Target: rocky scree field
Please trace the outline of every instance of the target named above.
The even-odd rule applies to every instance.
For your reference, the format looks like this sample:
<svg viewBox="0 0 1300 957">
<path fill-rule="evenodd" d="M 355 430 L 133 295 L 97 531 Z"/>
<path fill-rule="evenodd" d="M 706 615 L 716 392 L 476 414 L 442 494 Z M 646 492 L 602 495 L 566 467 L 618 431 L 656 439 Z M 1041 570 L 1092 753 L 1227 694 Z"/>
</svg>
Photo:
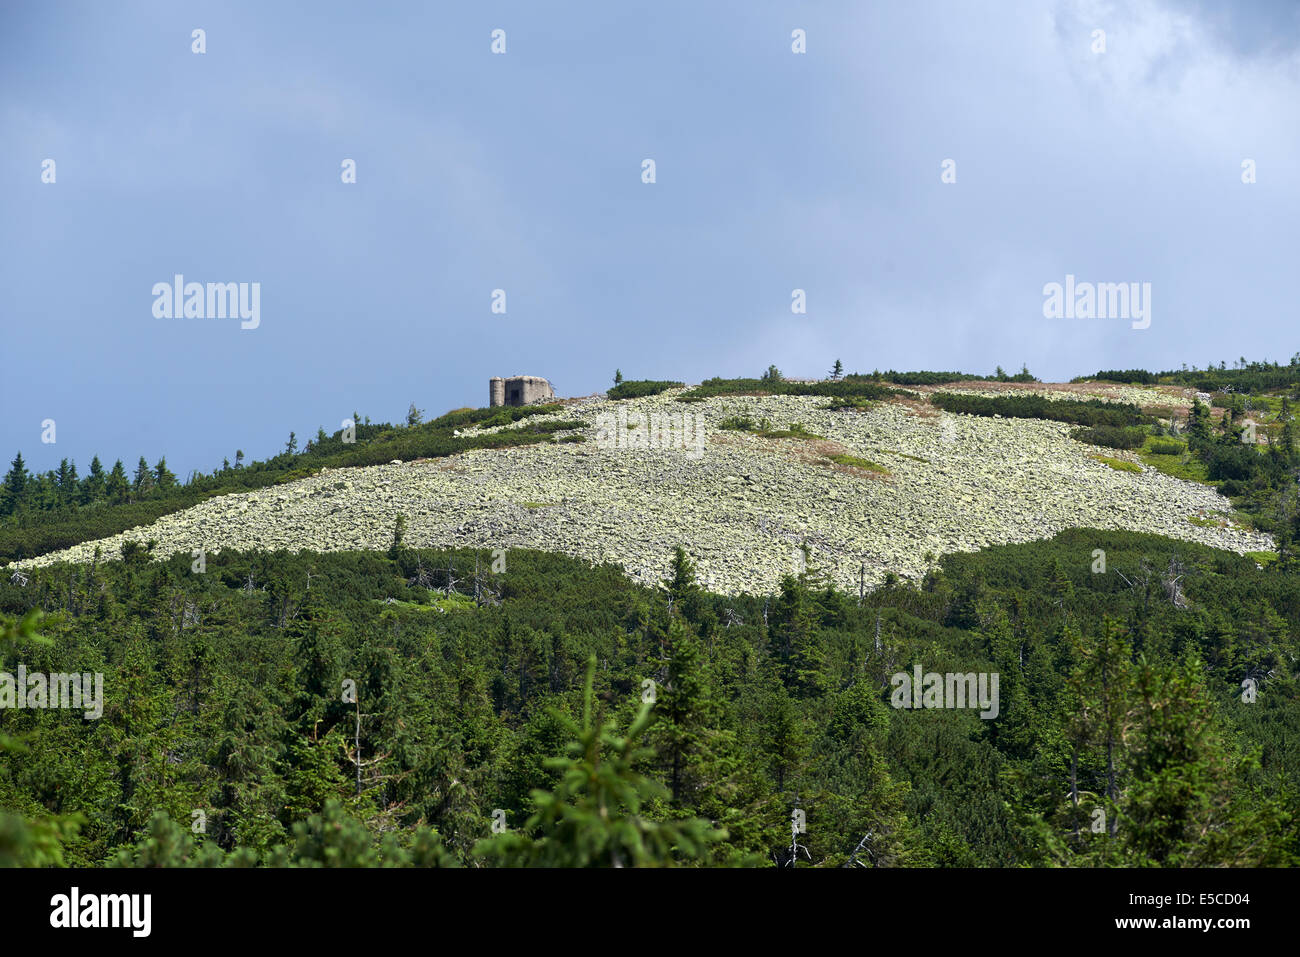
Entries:
<svg viewBox="0 0 1300 957">
<path fill-rule="evenodd" d="M 1231 504 L 1212 488 L 1174 478 L 1142 465 L 1129 453 L 1089 446 L 1070 438 L 1071 425 L 1041 420 L 988 418 L 944 413 L 925 402 L 925 388 L 860 409 L 830 410 L 824 397 L 729 396 L 679 403 L 680 388 L 655 396 L 614 402 L 601 398 L 569 400 L 561 412 L 528 420 L 582 420 L 588 427 L 556 434 L 557 442 L 362 468 L 329 470 L 286 485 L 219 497 L 121 534 L 19 563 L 90 562 L 98 547 L 106 558 L 119 558 L 123 541 L 156 541 L 154 557 L 227 548 L 335 551 L 388 548 L 398 514 L 406 518 L 405 544 L 412 547 L 525 548 L 561 552 L 597 563 L 618 563 L 634 580 L 663 580 L 673 546 L 682 545 L 697 562 L 700 580 L 717 593 L 770 593 L 784 574 L 799 570 L 805 544 L 813 564 L 847 590 L 858 587 L 860 568 L 869 587 L 891 573 L 917 580 L 945 553 L 1045 538 L 1072 527 L 1145 531 L 1243 553 L 1272 549 L 1271 537 L 1225 522 Z M 597 439 L 596 417 L 622 409 L 629 425 L 650 414 L 700 416 L 704 449 L 611 447 Z M 1091 391 L 1117 401 L 1169 404 L 1168 392 L 1127 387 Z M 722 427 L 739 419 L 766 426 L 766 432 L 800 432 L 787 438 Z M 1048 397 L 1084 398 L 1076 388 L 1039 386 Z M 1138 471 L 1120 470 L 1095 456 L 1133 462 Z"/>
</svg>

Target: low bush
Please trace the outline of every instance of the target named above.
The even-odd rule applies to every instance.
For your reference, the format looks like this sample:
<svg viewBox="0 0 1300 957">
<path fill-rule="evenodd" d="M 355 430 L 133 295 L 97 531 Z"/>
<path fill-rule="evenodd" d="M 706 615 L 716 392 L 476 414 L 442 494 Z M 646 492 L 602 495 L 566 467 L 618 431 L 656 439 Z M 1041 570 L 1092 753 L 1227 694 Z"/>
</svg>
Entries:
<svg viewBox="0 0 1300 957">
<path fill-rule="evenodd" d="M 656 395 L 673 388 L 682 387 L 684 383 L 677 381 L 631 380 L 620 383 L 607 391 L 607 397 L 612 400 L 620 400 L 638 398 Z"/>
<path fill-rule="evenodd" d="M 1097 426 L 1089 428 L 1078 429 L 1071 433 L 1071 437 L 1087 444 L 1122 450 L 1132 450 L 1142 447 L 1147 437 L 1146 430 L 1136 427 Z"/>
<path fill-rule="evenodd" d="M 1146 423 L 1146 418 L 1136 405 L 1128 403 L 1111 403 L 1098 400 L 1050 400 L 1041 395 L 1025 393 L 986 397 L 956 393 L 940 392 L 931 396 L 930 403 L 950 412 L 990 417 L 999 416 L 1006 418 L 1037 418 L 1093 427 L 1106 426 L 1121 428 Z"/>
</svg>

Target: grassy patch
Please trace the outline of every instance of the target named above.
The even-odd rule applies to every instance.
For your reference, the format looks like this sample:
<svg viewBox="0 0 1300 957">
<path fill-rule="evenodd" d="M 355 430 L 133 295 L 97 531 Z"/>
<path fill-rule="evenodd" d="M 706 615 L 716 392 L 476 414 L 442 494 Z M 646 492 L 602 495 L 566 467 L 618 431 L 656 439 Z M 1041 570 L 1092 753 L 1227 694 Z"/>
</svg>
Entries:
<svg viewBox="0 0 1300 957">
<path fill-rule="evenodd" d="M 753 431 L 758 427 L 757 423 L 751 418 L 747 416 L 730 416 L 720 422 L 719 427 L 721 430 L 734 431 L 744 431 L 748 432 Z"/>
<path fill-rule="evenodd" d="M 1184 480 L 1212 486 L 1219 484 L 1209 480 L 1207 465 L 1198 458 L 1190 454 L 1182 443 L 1175 443 L 1171 440 L 1154 437 L 1149 437 L 1142 449 L 1137 450 L 1137 455 L 1143 463 L 1166 475 Z M 1176 444 L 1179 451 L 1163 451 Z"/>
<path fill-rule="evenodd" d="M 1124 460 L 1103 456 L 1094 456 L 1092 457 L 1115 470 L 1124 472 L 1139 473 L 1143 471 L 1140 465 Z"/>
<path fill-rule="evenodd" d="M 1188 450 L 1185 443 L 1173 439 L 1159 438 L 1153 437 L 1144 445 L 1144 449 L 1152 454 L 1180 456 Z"/>
<path fill-rule="evenodd" d="M 847 454 L 839 454 L 828 457 L 828 461 L 841 465 L 847 466 L 885 475 L 891 474 L 888 469 L 874 462 Z"/>
<path fill-rule="evenodd" d="M 825 437 L 809 431 L 801 424 L 802 423 L 791 423 L 787 429 L 779 430 L 765 429 L 754 433 L 765 438 L 791 438 L 809 440 L 821 440 Z"/>
<path fill-rule="evenodd" d="M 1278 560 L 1278 553 L 1270 551 L 1260 551 L 1258 552 L 1246 552 L 1245 556 L 1266 567 Z"/>
<path fill-rule="evenodd" d="M 1189 523 L 1202 528 L 1228 528 L 1249 529 L 1250 525 L 1241 514 L 1230 514 L 1222 512 L 1211 512 L 1206 515 L 1192 515 L 1187 518 Z"/>
<path fill-rule="evenodd" d="M 825 437 L 809 431 L 800 423 L 791 423 L 786 429 L 773 429 L 767 418 L 756 422 L 748 416 L 732 416 L 723 420 L 718 427 L 723 430 L 747 432 L 765 438 L 791 438 L 809 440 L 819 440 Z"/>
</svg>

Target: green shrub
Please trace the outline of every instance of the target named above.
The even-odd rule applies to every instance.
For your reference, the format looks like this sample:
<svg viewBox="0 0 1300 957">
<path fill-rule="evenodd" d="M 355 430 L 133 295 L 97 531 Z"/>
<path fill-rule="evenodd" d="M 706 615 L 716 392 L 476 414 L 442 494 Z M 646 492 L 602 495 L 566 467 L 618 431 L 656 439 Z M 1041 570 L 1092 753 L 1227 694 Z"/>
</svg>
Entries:
<svg viewBox="0 0 1300 957">
<path fill-rule="evenodd" d="M 1122 450 L 1133 450 L 1143 446 L 1147 437 L 1146 430 L 1136 427 L 1098 426 L 1075 430 L 1070 437 L 1087 444 Z"/>
<path fill-rule="evenodd" d="M 796 383 L 778 380 L 746 378 L 736 379 L 713 378 L 706 381 L 678 398 L 682 401 L 726 395 L 754 394 L 841 397 L 856 396 L 876 399 L 898 394 L 894 390 L 860 377 L 849 377 L 837 382 Z"/>
<path fill-rule="evenodd" d="M 1145 385 L 1158 383 L 1157 376 L 1147 370 L 1137 369 L 1130 370 L 1107 370 L 1101 371 L 1089 378 L 1098 381 L 1112 382 L 1126 384 L 1141 384 Z"/>
<path fill-rule="evenodd" d="M 656 395 L 673 388 L 683 387 L 684 383 L 677 381 L 629 380 L 621 383 L 608 390 L 607 397 L 612 400 L 620 400 L 645 397 Z"/>
<path fill-rule="evenodd" d="M 1041 395 L 1028 393 L 1005 395 L 994 398 L 954 393 L 939 392 L 931 396 L 930 403 L 950 412 L 990 417 L 997 416 L 1008 418 L 1037 418 L 1093 427 L 1102 426 L 1124 427 L 1145 423 L 1147 419 L 1136 405 L 1128 403 L 1110 403 L 1095 399 L 1085 400 L 1050 400 Z"/>
</svg>

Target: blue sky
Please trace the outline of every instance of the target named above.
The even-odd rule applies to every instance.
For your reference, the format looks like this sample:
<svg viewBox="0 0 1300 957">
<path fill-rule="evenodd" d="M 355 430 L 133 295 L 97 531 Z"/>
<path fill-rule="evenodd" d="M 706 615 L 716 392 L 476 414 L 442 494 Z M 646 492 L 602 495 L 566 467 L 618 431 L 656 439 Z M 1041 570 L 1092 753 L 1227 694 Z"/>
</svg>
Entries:
<svg viewBox="0 0 1300 957">
<path fill-rule="evenodd" d="M 849 370 L 1029 368 L 1046 380 L 1115 367 L 1165 368 L 1241 357 L 1286 360 L 1300 348 L 1295 288 L 1300 196 L 1300 5 L 1292 3 L 1098 2 L 740 3 L 148 4 L 38 3 L 0 7 L 0 344 L 6 369 L 0 446 L 5 462 L 20 448 L 32 468 L 165 454 L 173 471 L 210 470 L 238 448 L 258 458 L 352 413 L 399 421 L 412 400 L 431 414 L 486 402 L 490 375 L 544 374 L 567 396 L 603 390 L 618 366 L 629 379 L 756 374 L 773 362 L 789 375 L 820 375 L 839 357 Z M 1083 281 L 1152 283 L 1151 328 L 1135 331 L 1126 320 L 1044 319 L 1042 286 L 1070 274 Z M 261 324 L 154 317 L 152 287 L 179 273 L 194 282 L 260 282 Z M 794 288 L 807 290 L 807 314 L 790 312 Z M 56 420 L 57 443 L 41 444 L 42 420 Z M 340 182 L 343 159 L 356 160 L 357 183 Z M 491 31 L 506 30 L 506 54 L 491 53 Z M 792 30 L 806 30 L 807 54 L 791 52 Z M 506 315 L 489 310 L 496 288 L 507 291 Z M 1242 160 L 1255 160 L 1257 183 L 1241 183 Z M 206 54 L 191 53 L 193 29 L 206 31 Z M 644 158 L 655 159 L 657 183 L 641 182 Z M 941 183 L 943 160 L 956 160 L 956 183 Z M 43 160 L 56 160 L 56 183 L 41 182 Z M 1092 52 L 1095 29 L 1105 30 L 1105 53 Z"/>
</svg>

